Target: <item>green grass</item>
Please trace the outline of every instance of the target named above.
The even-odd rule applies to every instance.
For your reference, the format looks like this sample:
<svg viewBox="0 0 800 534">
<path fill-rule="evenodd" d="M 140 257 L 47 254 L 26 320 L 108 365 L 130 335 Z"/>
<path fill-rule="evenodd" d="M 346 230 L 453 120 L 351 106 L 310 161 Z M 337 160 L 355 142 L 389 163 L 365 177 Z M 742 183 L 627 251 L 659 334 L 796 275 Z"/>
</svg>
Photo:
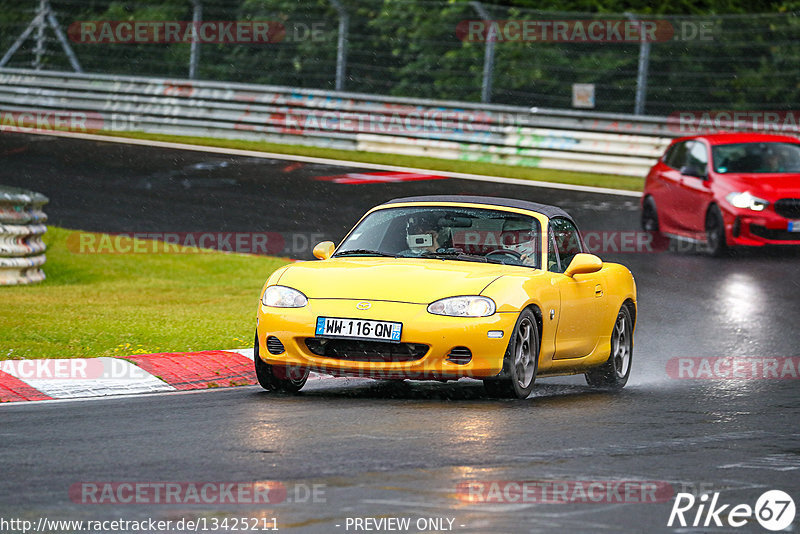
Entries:
<svg viewBox="0 0 800 534">
<path fill-rule="evenodd" d="M 190 253 L 113 254 L 78 254 L 66 239 L 74 231 L 50 226 L 45 237 L 47 245 L 46 282 L 25 286 L 0 287 L 0 359 L 118 356 L 156 352 L 174 352 L 251 347 L 259 292 L 268 275 L 287 262 L 278 258 L 209 252 L 196 253 L 197 249 L 182 249 Z"/>
<path fill-rule="evenodd" d="M 104 135 L 209 146 L 325 158 L 408 167 L 442 171 L 459 172 L 491 176 L 514 178 L 638 191 L 643 190 L 644 178 L 603 174 L 552 170 L 481 162 L 477 162 L 377 153 L 270 143 L 266 142 L 157 134 L 151 134 L 140 132 L 103 132 Z"/>
</svg>

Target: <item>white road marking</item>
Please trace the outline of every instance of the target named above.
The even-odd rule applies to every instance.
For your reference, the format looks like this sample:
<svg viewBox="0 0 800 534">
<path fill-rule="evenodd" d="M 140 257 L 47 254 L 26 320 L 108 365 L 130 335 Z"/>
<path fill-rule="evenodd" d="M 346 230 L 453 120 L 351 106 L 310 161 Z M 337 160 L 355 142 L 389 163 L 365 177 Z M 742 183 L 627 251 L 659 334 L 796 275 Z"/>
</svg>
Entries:
<svg viewBox="0 0 800 534">
<path fill-rule="evenodd" d="M 774 454 L 758 458 L 751 459 L 744 462 L 718 466 L 719 469 L 730 469 L 734 468 L 739 469 L 762 469 L 782 472 L 787 471 L 791 471 L 800 469 L 800 455 L 784 453 L 782 454 Z"/>
<path fill-rule="evenodd" d="M 359 502 L 366 504 L 375 504 L 396 506 L 418 508 L 440 508 L 450 509 L 453 507 L 448 504 L 439 504 L 427 502 L 412 501 L 371 499 L 363 499 Z M 460 506 L 459 509 L 472 509 L 491 512 L 505 512 L 526 509 L 533 507 L 533 504 L 501 504 L 497 505 L 493 504 L 489 505 L 483 504 L 471 506 Z"/>
<path fill-rule="evenodd" d="M 154 392 L 175 391 L 173 387 L 126 360 L 114 358 L 97 358 L 95 359 L 73 359 L 72 362 L 83 361 L 102 362 L 106 372 L 105 376 L 93 378 L 33 378 L 21 375 L 18 371 L 11 368 L 6 369 L 11 374 L 35 389 L 55 399 L 64 399 L 84 397 L 99 397 L 113 395 L 148 393 Z"/>
<path fill-rule="evenodd" d="M 174 389 L 143 394 L 139 393 L 119 394 L 104 396 L 65 398 L 59 398 L 37 401 L 24 401 L 6 402 L 0 403 L 0 407 L 4 408 L 19 407 L 27 407 L 51 404 L 83 402 L 89 402 L 99 400 L 134 399 L 136 398 L 181 395 L 189 395 L 209 393 L 219 393 L 233 390 L 234 389 L 249 389 L 263 391 L 259 386 L 253 385 L 246 386 L 227 387 L 187 390 L 176 390 Z"/>
</svg>

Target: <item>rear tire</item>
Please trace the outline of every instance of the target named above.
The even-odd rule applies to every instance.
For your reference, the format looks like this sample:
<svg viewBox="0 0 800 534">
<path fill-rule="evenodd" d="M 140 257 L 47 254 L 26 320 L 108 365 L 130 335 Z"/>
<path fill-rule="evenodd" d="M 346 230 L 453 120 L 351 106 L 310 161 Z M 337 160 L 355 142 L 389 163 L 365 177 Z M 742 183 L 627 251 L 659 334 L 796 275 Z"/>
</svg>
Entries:
<svg viewBox="0 0 800 534">
<path fill-rule="evenodd" d="M 721 212 L 718 206 L 712 205 L 709 209 L 706 218 L 705 229 L 706 233 L 707 249 L 708 254 L 712 256 L 717 257 L 724 255 L 727 250 L 726 234 L 724 224 L 724 220 Z"/>
<path fill-rule="evenodd" d="M 484 379 L 484 386 L 488 394 L 493 397 L 523 399 L 528 397 L 532 391 L 538 367 L 539 349 L 539 336 L 537 323 L 534 315 L 530 310 L 526 309 L 521 312 L 514 329 L 504 359 L 503 365 L 502 378 Z"/>
<path fill-rule="evenodd" d="M 609 357 L 606 363 L 585 373 L 586 383 L 592 386 L 610 389 L 622 389 L 626 384 L 630 374 L 633 352 L 633 329 L 630 311 L 627 306 L 623 305 L 620 310 L 614 324 L 611 337 L 611 348 Z"/>
<path fill-rule="evenodd" d="M 297 367 L 274 366 L 263 361 L 259 355 L 259 345 L 258 338 L 256 333 L 254 345 L 254 363 L 256 376 L 261 387 L 268 391 L 277 391 L 291 393 L 297 393 L 306 383 L 309 373 L 308 368 Z"/>
</svg>

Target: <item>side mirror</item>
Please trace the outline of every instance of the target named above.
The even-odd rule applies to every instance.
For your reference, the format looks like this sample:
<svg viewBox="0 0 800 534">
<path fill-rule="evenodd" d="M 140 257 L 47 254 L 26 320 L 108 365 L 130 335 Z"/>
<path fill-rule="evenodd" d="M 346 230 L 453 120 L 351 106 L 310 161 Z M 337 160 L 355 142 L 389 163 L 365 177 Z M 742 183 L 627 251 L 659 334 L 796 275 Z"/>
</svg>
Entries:
<svg viewBox="0 0 800 534">
<path fill-rule="evenodd" d="M 325 241 L 319 243 L 314 247 L 313 251 L 313 255 L 320 260 L 324 260 L 329 259 L 332 255 L 335 249 L 335 244 L 331 241 Z"/>
<path fill-rule="evenodd" d="M 585 253 L 580 253 L 575 255 L 564 273 L 567 276 L 572 277 L 577 274 L 588 274 L 596 272 L 602 268 L 603 264 L 602 260 L 596 255 Z"/>
<path fill-rule="evenodd" d="M 695 177 L 703 179 L 707 179 L 707 174 L 704 170 L 699 168 L 695 166 L 685 166 L 680 169 L 680 172 L 682 175 Z"/>
</svg>

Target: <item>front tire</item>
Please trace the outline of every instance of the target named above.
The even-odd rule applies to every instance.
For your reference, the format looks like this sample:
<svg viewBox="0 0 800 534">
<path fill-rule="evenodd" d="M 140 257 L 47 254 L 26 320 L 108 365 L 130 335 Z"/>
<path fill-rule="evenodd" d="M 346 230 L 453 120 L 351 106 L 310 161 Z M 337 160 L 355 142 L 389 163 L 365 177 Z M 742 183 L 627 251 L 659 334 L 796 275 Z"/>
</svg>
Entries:
<svg viewBox="0 0 800 534">
<path fill-rule="evenodd" d="M 707 213 L 705 226 L 707 246 L 707 251 L 709 255 L 716 257 L 722 256 L 727 250 L 726 235 L 723 216 L 718 206 L 712 205 Z"/>
<path fill-rule="evenodd" d="M 647 232 L 659 232 L 659 223 L 655 203 L 652 197 L 648 196 L 644 201 L 642 206 L 641 223 L 642 229 Z"/>
<path fill-rule="evenodd" d="M 308 368 L 298 367 L 292 367 L 276 366 L 268 364 L 261 359 L 259 355 L 259 344 L 257 334 L 256 334 L 254 345 L 254 363 L 256 376 L 261 387 L 268 391 L 276 391 L 290 393 L 297 393 L 306 383 L 309 373 Z"/>
<path fill-rule="evenodd" d="M 620 309 L 613 328 L 611 338 L 611 349 L 608 361 L 604 364 L 587 372 L 585 376 L 587 383 L 591 386 L 614 389 L 622 389 L 626 384 L 630 374 L 633 351 L 633 326 L 630 310 L 624 304 Z"/>
<path fill-rule="evenodd" d="M 538 328 L 535 316 L 530 310 L 526 309 L 519 316 L 506 352 L 503 365 L 502 378 L 484 379 L 484 387 L 490 396 L 502 398 L 514 398 L 523 399 L 528 397 L 532 391 L 538 366 L 539 350 L 539 337 Z"/>
</svg>

